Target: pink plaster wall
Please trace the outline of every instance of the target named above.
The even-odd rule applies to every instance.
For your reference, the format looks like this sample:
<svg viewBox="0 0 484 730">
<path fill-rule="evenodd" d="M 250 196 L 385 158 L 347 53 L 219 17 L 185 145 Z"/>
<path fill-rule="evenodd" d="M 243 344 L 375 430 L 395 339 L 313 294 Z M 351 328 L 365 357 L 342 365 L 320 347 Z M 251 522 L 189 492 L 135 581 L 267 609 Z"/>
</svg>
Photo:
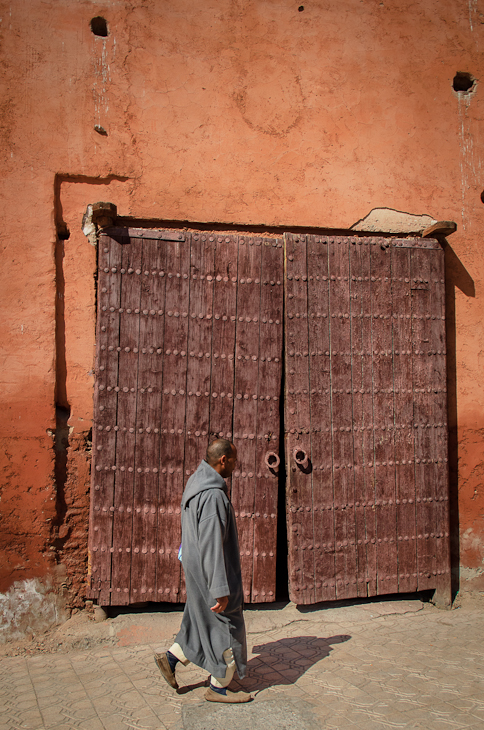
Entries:
<svg viewBox="0 0 484 730">
<path fill-rule="evenodd" d="M 146 0 L 101 2 L 66 0 L 18 0 L 0 3 L 3 93 L 0 98 L 3 206 L 2 217 L 0 438 L 2 445 L 0 592 L 18 578 L 46 575 L 56 560 L 67 564 L 72 601 L 81 596 L 85 562 L 89 475 L 88 437 L 92 412 L 95 252 L 79 228 L 87 204 L 106 199 L 116 204 L 120 215 L 195 222 L 347 228 L 377 206 L 457 221 L 460 230 L 448 241 L 463 272 L 451 279 L 449 298 L 454 302 L 453 280 L 466 284 L 455 288 L 456 348 L 458 483 L 461 576 L 468 586 L 484 589 L 484 513 L 483 252 L 482 155 L 484 0 L 424 0 L 420 2 L 247 0 Z M 69 464 L 60 517 L 55 487 L 52 440 L 56 400 L 71 406 Z M 55 313 L 60 294 L 65 308 L 65 366 L 56 362 Z M 468 71 L 478 79 L 474 94 L 459 98 L 451 88 L 456 71 Z M 107 18 L 109 37 L 94 36 L 89 21 L 98 14 Z M 56 245 L 56 224 L 66 222 L 71 238 Z M 107 137 L 94 131 L 96 123 L 106 129 Z"/>
</svg>

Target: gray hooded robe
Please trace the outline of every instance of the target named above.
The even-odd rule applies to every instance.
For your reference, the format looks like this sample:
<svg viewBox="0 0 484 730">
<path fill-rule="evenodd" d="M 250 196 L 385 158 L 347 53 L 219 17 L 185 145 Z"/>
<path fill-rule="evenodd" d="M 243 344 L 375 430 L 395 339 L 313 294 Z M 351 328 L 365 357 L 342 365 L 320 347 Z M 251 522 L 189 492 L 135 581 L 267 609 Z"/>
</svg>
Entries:
<svg viewBox="0 0 484 730">
<path fill-rule="evenodd" d="M 189 478 L 182 499 L 182 562 L 186 579 L 187 600 L 180 630 L 175 640 L 181 647 L 187 659 L 216 677 L 224 677 L 227 668 L 223 658 L 223 651 L 232 648 L 239 678 L 245 677 L 247 657 L 245 625 L 243 615 L 243 595 L 238 538 L 234 511 L 227 494 L 227 487 L 224 479 L 203 459 L 194 474 Z M 222 614 L 216 614 L 209 609 L 216 604 L 216 598 L 229 596 L 227 608 Z"/>
</svg>

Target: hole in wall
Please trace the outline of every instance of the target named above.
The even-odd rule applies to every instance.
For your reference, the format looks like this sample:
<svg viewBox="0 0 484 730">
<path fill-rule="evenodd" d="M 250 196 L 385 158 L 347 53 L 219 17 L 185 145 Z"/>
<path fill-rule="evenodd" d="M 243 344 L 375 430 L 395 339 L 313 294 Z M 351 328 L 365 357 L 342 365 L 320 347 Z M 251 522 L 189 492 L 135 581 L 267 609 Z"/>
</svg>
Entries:
<svg viewBox="0 0 484 730">
<path fill-rule="evenodd" d="M 84 439 L 84 441 L 85 449 L 87 453 L 91 453 L 92 451 L 92 428 L 85 434 Z"/>
<path fill-rule="evenodd" d="M 63 222 L 62 222 L 58 225 L 57 234 L 59 240 L 68 240 L 70 237 L 70 231 L 67 225 Z"/>
<path fill-rule="evenodd" d="M 480 196 L 482 204 L 483 202 L 484 204 L 484 190 L 482 193 L 481 191 L 481 196 Z"/>
<path fill-rule="evenodd" d="M 302 5 L 298 7 L 298 12 L 303 12 L 304 10 L 304 6 Z"/>
<path fill-rule="evenodd" d="M 470 73 L 466 72 L 457 72 L 453 80 L 453 88 L 455 92 L 465 94 L 471 93 L 474 89 L 476 84 L 476 79 Z"/>
<path fill-rule="evenodd" d="M 90 24 L 91 30 L 94 35 L 101 37 L 108 37 L 108 32 L 107 21 L 102 16 L 97 16 L 91 19 Z"/>
</svg>

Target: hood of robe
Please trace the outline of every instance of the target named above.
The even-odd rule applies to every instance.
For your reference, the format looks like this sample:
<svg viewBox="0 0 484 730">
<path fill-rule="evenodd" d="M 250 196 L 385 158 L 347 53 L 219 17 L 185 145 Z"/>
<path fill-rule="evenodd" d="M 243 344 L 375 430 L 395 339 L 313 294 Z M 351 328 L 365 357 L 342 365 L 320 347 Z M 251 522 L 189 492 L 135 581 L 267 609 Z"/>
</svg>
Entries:
<svg viewBox="0 0 484 730">
<path fill-rule="evenodd" d="M 197 469 L 188 480 L 183 495 L 181 505 L 182 509 L 186 509 L 190 500 L 201 492 L 211 489 L 220 489 L 227 494 L 227 486 L 223 477 L 217 472 L 203 459 Z"/>
</svg>

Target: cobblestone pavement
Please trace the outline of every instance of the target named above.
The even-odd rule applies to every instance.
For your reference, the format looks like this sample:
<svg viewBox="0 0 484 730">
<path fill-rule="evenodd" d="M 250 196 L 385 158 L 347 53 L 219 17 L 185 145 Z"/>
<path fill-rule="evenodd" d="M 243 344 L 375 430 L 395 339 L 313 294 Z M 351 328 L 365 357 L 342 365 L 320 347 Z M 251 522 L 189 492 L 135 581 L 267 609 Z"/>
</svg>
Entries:
<svg viewBox="0 0 484 730">
<path fill-rule="evenodd" d="M 92 650 L 1 659 L 0 664 L 0 730 L 206 730 L 255 730 L 272 726 L 267 718 L 272 712 L 275 730 L 326 728 L 331 730 L 421 728 L 428 730 L 454 730 L 462 728 L 484 728 L 484 611 L 482 605 L 445 612 L 416 600 L 401 600 L 300 611 L 292 604 L 273 610 L 246 611 L 250 650 L 247 677 L 231 687 L 253 691 L 254 702 L 246 706 L 211 705 L 203 700 L 206 673 L 191 665 L 176 671 L 181 690 L 174 692 L 161 678 L 152 655 L 168 646 L 154 643 L 152 629 L 143 643 L 143 625 L 139 615 L 130 616 L 135 644 L 126 645 L 126 629 L 122 643 Z M 163 614 L 155 614 L 162 636 L 162 632 Z"/>
</svg>

